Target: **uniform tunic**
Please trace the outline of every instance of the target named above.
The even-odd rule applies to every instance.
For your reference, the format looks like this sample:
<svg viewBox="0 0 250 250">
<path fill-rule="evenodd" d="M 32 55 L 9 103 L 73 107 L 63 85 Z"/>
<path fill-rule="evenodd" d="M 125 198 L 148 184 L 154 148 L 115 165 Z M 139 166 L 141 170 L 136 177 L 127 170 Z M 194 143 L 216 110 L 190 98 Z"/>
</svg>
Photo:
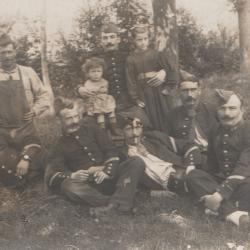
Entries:
<svg viewBox="0 0 250 250">
<path fill-rule="evenodd" d="M 224 198 L 229 198 L 235 188 L 241 183 L 243 178 L 250 178 L 250 123 L 244 122 L 232 129 L 226 129 L 220 126 L 217 126 L 212 130 L 209 142 L 208 155 L 208 161 L 209 171 L 211 174 L 219 176 L 224 182 L 219 189 L 220 192 Z"/>
<path fill-rule="evenodd" d="M 22 133 L 16 133 L 12 135 L 5 129 L 0 129 L 0 182 L 7 186 L 15 187 L 25 183 L 26 181 L 31 179 L 41 173 L 41 167 L 42 163 L 40 162 L 42 159 L 41 143 L 39 138 L 36 135 L 34 128 L 28 124 L 29 125 L 22 128 Z M 23 155 L 28 155 L 30 159 L 30 163 L 29 167 L 28 172 L 25 176 L 17 176 L 16 173 L 17 170 L 16 167 L 20 160 L 22 159 Z"/>
<path fill-rule="evenodd" d="M 167 101 L 167 97 L 161 92 L 166 88 L 166 84 L 174 84 L 176 79 L 167 62 L 163 56 L 163 54 L 153 49 L 149 49 L 142 52 L 134 52 L 129 55 L 127 59 L 126 66 L 126 71 L 128 90 L 131 98 L 135 105 L 139 101 L 145 102 L 145 110 L 148 117 L 153 126 L 154 129 L 162 131 L 168 131 L 166 121 L 168 117 L 169 113 L 169 107 Z M 167 82 L 157 87 L 151 87 L 147 85 L 147 81 L 153 76 L 151 75 L 163 69 L 166 73 Z"/>
<path fill-rule="evenodd" d="M 183 105 L 178 107 L 171 111 L 170 116 L 170 135 L 176 138 L 179 138 L 184 139 L 189 137 L 194 123 L 192 123 L 192 117 L 189 116 L 184 106 Z M 215 113 L 205 104 L 200 102 L 196 110 L 195 121 L 196 123 L 202 131 L 203 135 L 206 136 L 206 140 L 208 138 L 209 132 L 213 125 L 217 122 L 215 117 Z"/>
<path fill-rule="evenodd" d="M 95 125 L 82 125 L 78 132 L 73 135 L 62 135 L 50 153 L 47 170 L 46 169 L 45 180 L 49 188 L 57 191 L 61 190 L 64 181 L 71 180 L 70 174 L 78 170 L 87 170 L 93 166 L 105 166 L 103 171 L 108 175 L 114 179 L 116 175 L 117 168 L 119 161 L 118 155 L 116 149 L 104 131 Z M 108 180 L 100 185 L 95 184 L 92 177 L 87 184 L 105 194 L 111 194 L 114 189 L 114 185 Z M 79 185 L 83 185 L 83 181 Z"/>
<path fill-rule="evenodd" d="M 117 111 L 118 112 L 119 112 L 128 108 L 132 106 L 132 103 L 130 98 L 128 92 L 126 81 L 125 68 L 125 64 L 127 55 L 128 54 L 122 51 L 116 50 L 115 51 L 103 52 L 98 53 L 96 56 L 97 56 L 104 59 L 106 67 L 106 69 L 104 73 L 104 77 L 109 83 L 109 91 L 108 93 L 114 97 L 116 101 Z"/>
<path fill-rule="evenodd" d="M 250 124 L 246 122 L 242 122 L 234 128 L 230 129 L 226 129 L 218 124 L 213 128 L 209 137 L 208 158 L 208 169 L 207 173 L 203 171 L 197 170 L 192 171 L 188 177 L 188 184 L 191 190 L 196 196 L 200 197 L 207 194 L 210 194 L 216 191 L 222 195 L 223 199 L 221 210 L 225 215 L 237 210 L 243 210 L 250 211 L 250 200 L 249 196 L 250 188 Z"/>
</svg>

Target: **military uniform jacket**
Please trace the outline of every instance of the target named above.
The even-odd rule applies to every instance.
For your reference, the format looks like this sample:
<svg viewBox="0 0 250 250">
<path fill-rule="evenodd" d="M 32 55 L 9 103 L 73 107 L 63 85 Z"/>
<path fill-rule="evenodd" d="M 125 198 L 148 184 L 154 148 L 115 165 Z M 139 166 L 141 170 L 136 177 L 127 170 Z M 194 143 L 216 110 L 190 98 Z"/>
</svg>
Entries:
<svg viewBox="0 0 250 250">
<path fill-rule="evenodd" d="M 29 173 L 34 170 L 38 169 L 35 160 L 38 154 L 41 150 L 41 143 L 39 138 L 35 133 L 33 125 L 29 125 L 31 126 L 23 127 L 21 132 L 14 134 L 16 135 L 11 135 L 8 131 L 4 129 L 0 129 L 0 182 L 4 183 L 4 185 L 10 186 L 15 185 L 24 178 L 21 176 L 17 176 L 16 171 L 17 164 L 21 160 L 24 155 L 28 155 L 30 163 L 28 171 L 28 174 L 24 176 L 25 179 L 30 177 Z"/>
<path fill-rule="evenodd" d="M 215 126 L 212 130 L 209 138 L 208 157 L 208 165 L 210 173 L 221 178 L 222 183 L 218 189 L 218 192 L 226 199 L 230 197 L 235 188 L 247 178 L 250 177 L 250 124 L 244 121 L 236 127 L 232 129 L 226 129 L 219 125 Z"/>
<path fill-rule="evenodd" d="M 113 96 L 115 98 L 118 110 L 123 108 L 127 108 L 131 106 L 131 100 L 129 96 L 126 82 L 125 67 L 125 63 L 127 55 L 127 53 L 122 51 L 115 50 L 115 51 L 104 52 L 96 53 L 95 56 L 99 57 L 104 59 L 106 66 L 103 77 L 109 82 L 109 94 Z"/>
<path fill-rule="evenodd" d="M 195 145 L 187 143 L 182 140 L 177 140 L 160 131 L 145 131 L 142 138 L 142 143 L 145 147 L 149 153 L 167 162 L 171 163 L 176 166 L 183 168 L 190 165 L 193 165 L 192 161 L 198 161 L 200 155 L 197 151 L 197 147 Z M 128 157 L 127 147 L 120 158 Z"/>
<path fill-rule="evenodd" d="M 191 130 L 193 125 L 192 120 L 187 114 L 186 110 L 185 110 L 184 106 L 180 106 L 176 108 L 170 113 L 170 135 L 174 137 L 175 138 L 187 139 L 190 135 Z M 195 119 L 200 128 L 205 135 L 207 137 L 208 137 L 210 129 L 212 128 L 215 123 L 217 123 L 213 110 L 209 108 L 206 104 L 200 102 L 196 110 L 196 115 Z"/>
<path fill-rule="evenodd" d="M 50 153 L 47 169 L 46 168 L 45 180 L 49 187 L 53 187 L 58 188 L 62 182 L 65 178 L 69 178 L 72 172 L 79 170 L 86 170 L 93 166 L 105 166 L 103 171 L 110 176 L 113 177 L 116 175 L 117 166 L 119 163 L 119 158 L 116 149 L 105 132 L 105 131 L 96 126 L 97 125 L 82 125 L 78 132 L 73 135 L 65 135 L 61 136 L 57 143 Z"/>
</svg>

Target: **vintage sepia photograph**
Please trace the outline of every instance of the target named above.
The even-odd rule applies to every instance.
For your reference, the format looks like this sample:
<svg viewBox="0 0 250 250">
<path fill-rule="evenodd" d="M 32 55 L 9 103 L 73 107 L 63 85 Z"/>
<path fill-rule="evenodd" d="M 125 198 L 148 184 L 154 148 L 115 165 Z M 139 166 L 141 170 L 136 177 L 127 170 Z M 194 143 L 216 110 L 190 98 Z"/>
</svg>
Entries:
<svg viewBox="0 0 250 250">
<path fill-rule="evenodd" d="M 250 250 L 250 23 L 250 0 L 0 0 L 0 250 L 231 250 Z"/>
</svg>

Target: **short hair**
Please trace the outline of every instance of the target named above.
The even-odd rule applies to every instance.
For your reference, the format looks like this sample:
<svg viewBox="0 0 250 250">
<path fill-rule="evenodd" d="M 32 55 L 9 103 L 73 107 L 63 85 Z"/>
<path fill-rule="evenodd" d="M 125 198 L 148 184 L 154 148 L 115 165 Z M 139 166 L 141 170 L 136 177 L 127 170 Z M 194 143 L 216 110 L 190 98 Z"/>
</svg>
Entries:
<svg viewBox="0 0 250 250">
<path fill-rule="evenodd" d="M 56 98 L 55 97 L 54 103 L 54 107 L 56 116 L 59 116 L 60 118 L 60 114 L 63 109 L 73 109 L 74 105 L 73 101 L 67 98 L 60 96 Z"/>
<path fill-rule="evenodd" d="M 201 84 L 201 83 L 198 78 L 194 75 L 186 71 L 182 70 L 180 70 L 180 80 L 178 86 L 179 88 L 183 82 L 197 82 L 198 86 L 202 85 Z"/>
<path fill-rule="evenodd" d="M 104 68 L 103 69 L 104 72 L 106 67 L 104 59 L 95 57 L 92 57 L 86 60 L 86 61 L 82 66 L 82 70 L 86 73 L 88 73 L 90 69 L 100 67 Z"/>
<path fill-rule="evenodd" d="M 3 33 L 0 37 L 0 47 L 5 47 L 10 44 L 12 44 L 14 48 L 16 48 L 16 44 L 15 43 L 11 38 L 9 35 L 4 33 L 4 35 Z"/>
<path fill-rule="evenodd" d="M 114 33 L 119 34 L 120 32 L 118 27 L 115 23 L 109 22 L 111 23 L 107 23 L 103 25 L 102 26 L 100 32 L 103 33 L 101 32 L 106 33 Z"/>
</svg>

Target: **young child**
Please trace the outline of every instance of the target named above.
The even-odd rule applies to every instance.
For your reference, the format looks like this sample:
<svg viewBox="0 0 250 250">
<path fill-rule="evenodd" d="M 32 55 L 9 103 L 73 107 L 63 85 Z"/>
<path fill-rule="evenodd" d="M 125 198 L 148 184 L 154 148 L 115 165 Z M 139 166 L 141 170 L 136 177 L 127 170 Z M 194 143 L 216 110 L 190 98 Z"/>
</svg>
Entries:
<svg viewBox="0 0 250 250">
<path fill-rule="evenodd" d="M 166 85 L 175 82 L 175 75 L 171 70 L 164 54 L 156 50 L 149 47 L 149 27 L 145 25 L 135 26 L 132 32 L 135 48 L 135 50 L 128 56 L 126 64 L 126 73 L 128 89 L 130 95 L 135 104 L 145 109 L 145 111 L 154 129 L 166 132 L 168 132 L 168 126 L 167 122 L 169 113 L 169 106 L 167 102 L 167 96 L 161 92 L 166 88 Z"/>
<path fill-rule="evenodd" d="M 109 119 L 110 129 L 111 129 L 111 133 L 115 135 L 119 134 L 117 129 L 117 125 L 115 111 L 116 105 L 115 100 L 112 96 L 107 94 L 108 92 L 108 82 L 103 78 L 103 74 L 105 66 L 105 63 L 103 59 L 92 57 L 86 61 L 82 68 L 88 78 L 86 82 L 78 88 L 78 92 L 81 97 L 84 101 L 86 110 L 88 115 L 96 117 L 98 125 L 105 130 L 105 115 L 107 115 Z"/>
</svg>

